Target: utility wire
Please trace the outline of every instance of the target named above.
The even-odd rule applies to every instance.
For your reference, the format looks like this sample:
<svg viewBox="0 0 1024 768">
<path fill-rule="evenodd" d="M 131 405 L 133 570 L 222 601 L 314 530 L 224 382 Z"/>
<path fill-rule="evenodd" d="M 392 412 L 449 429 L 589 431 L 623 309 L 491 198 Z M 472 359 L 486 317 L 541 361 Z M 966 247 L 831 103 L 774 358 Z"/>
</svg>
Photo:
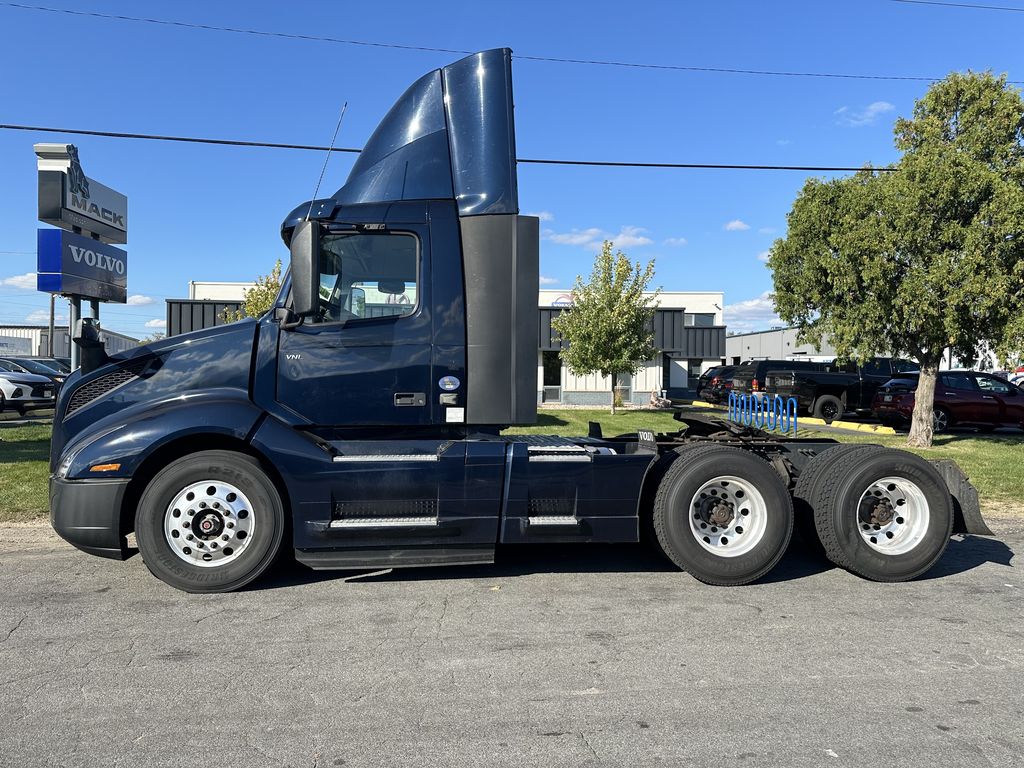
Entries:
<svg viewBox="0 0 1024 768">
<path fill-rule="evenodd" d="M 475 52 L 467 50 L 362 40 L 316 35 L 215 25 L 156 18 L 78 10 L 14 2 L 0 1 L 0 7 L 117 21 L 130 22 L 270 38 L 276 38 L 388 49 L 467 55 Z M 513 59 L 541 62 L 687 72 L 801 78 L 821 78 L 884 81 L 909 81 L 932 82 L 943 79 L 939 77 L 900 75 L 878 75 L 847 73 L 776 70 L 682 65 L 518 54 L 514 54 Z M 1008 81 L 1012 83 L 1020 83 L 1024 81 Z"/>
<path fill-rule="evenodd" d="M 997 6 L 971 3 L 948 2 L 937 0 L 889 0 L 893 2 L 907 4 L 935 6 L 943 7 L 1000 11 L 1019 12 L 1024 13 L 1024 8 L 1018 7 Z"/>
<path fill-rule="evenodd" d="M 701 163 L 643 162 L 566 159 L 516 158 L 518 163 L 527 164 L 573 166 L 727 170 L 760 170 L 822 172 L 855 171 L 865 170 L 866 166 L 835 166 Z M 118 132 L 6 124 L 0 124 L 0 130 L 58 133 L 116 138 L 264 148 L 332 152 L 359 153 L 359 149 L 297 144 L 247 141 Z M 879 167 L 872 170 L 885 172 L 892 169 Z"/>
</svg>

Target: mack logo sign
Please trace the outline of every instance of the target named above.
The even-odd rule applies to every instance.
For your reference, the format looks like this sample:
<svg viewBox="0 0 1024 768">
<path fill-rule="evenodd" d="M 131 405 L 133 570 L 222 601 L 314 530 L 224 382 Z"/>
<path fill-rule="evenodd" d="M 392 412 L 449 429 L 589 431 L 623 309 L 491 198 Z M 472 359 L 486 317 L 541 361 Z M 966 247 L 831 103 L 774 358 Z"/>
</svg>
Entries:
<svg viewBox="0 0 1024 768">
<path fill-rule="evenodd" d="M 34 148 L 38 158 L 39 196 L 39 220 L 66 229 L 76 229 L 95 234 L 105 243 L 126 243 L 128 216 L 126 196 L 85 175 L 75 146 L 68 144 L 36 144 Z"/>
<path fill-rule="evenodd" d="M 37 236 L 38 253 L 37 274 L 37 288 L 41 291 L 70 295 L 125 304 L 127 296 L 127 252 L 93 239 L 58 229 L 39 229 Z"/>
</svg>

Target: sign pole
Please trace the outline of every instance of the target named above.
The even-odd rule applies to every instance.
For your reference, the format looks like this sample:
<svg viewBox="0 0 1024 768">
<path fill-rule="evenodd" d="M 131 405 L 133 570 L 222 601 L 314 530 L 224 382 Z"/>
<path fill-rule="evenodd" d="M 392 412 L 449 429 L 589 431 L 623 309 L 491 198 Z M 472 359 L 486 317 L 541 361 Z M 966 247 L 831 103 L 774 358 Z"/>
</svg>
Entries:
<svg viewBox="0 0 1024 768">
<path fill-rule="evenodd" d="M 55 309 L 55 294 L 50 293 L 49 306 L 49 321 L 47 345 L 47 357 L 53 358 L 54 341 Z"/>
<path fill-rule="evenodd" d="M 73 295 L 70 299 L 69 330 L 69 340 L 74 331 L 81 316 L 81 297 Z M 80 360 L 79 349 L 77 345 L 69 341 L 71 367 L 73 371 L 78 369 L 80 365 Z"/>
</svg>

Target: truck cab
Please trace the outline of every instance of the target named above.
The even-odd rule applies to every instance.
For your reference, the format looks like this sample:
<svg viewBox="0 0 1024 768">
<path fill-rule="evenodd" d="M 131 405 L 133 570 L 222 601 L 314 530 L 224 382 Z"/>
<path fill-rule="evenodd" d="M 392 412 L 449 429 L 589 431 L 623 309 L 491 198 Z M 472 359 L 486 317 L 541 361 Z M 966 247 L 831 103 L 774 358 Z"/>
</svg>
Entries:
<svg viewBox="0 0 1024 768">
<path fill-rule="evenodd" d="M 312 568 L 394 567 L 492 562 L 499 543 L 636 542 L 646 527 L 670 561 L 710 584 L 742 584 L 766 574 L 783 555 L 793 527 L 797 478 L 807 470 L 831 466 L 834 444 L 827 440 L 782 441 L 705 419 L 681 419 L 678 432 L 656 435 L 650 430 L 606 438 L 595 424 L 586 437 L 505 436 L 502 428 L 537 422 L 537 382 L 539 221 L 519 214 L 510 50 L 484 51 L 422 76 L 398 99 L 367 143 L 343 187 L 331 197 L 303 202 L 284 218 L 281 231 L 291 265 L 274 308 L 262 317 L 166 339 L 107 358 L 87 324 L 75 335 L 86 363 L 66 380 L 56 405 L 51 456 L 51 523 L 59 534 L 84 552 L 119 560 L 132 555 L 131 533 L 148 569 L 173 587 L 193 592 L 228 591 L 249 584 L 286 553 Z M 953 517 L 950 493 L 939 474 L 912 456 L 902 471 L 932 512 L 918 518 L 931 531 Z M 941 533 L 911 558 L 882 559 L 885 578 L 912 578 L 935 561 L 949 536 Z M 862 485 L 890 467 L 876 459 L 863 465 Z M 862 556 L 872 545 L 856 531 L 851 546 Z"/>
</svg>

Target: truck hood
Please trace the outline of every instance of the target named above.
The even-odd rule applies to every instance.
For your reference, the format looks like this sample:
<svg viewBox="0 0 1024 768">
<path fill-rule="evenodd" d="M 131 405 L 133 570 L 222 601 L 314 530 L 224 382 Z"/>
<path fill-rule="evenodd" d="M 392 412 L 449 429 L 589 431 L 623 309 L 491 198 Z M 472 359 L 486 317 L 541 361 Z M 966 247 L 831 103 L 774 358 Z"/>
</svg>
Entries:
<svg viewBox="0 0 1024 768">
<path fill-rule="evenodd" d="M 64 445 L 85 429 L 94 434 L 124 422 L 132 412 L 154 407 L 168 400 L 206 391 L 228 389 L 239 390 L 249 396 L 249 381 L 257 323 L 252 318 L 241 321 L 174 337 L 138 347 L 115 355 L 109 363 L 84 375 L 79 370 L 69 376 L 60 392 L 55 411 L 51 463 L 53 467 Z"/>
</svg>

